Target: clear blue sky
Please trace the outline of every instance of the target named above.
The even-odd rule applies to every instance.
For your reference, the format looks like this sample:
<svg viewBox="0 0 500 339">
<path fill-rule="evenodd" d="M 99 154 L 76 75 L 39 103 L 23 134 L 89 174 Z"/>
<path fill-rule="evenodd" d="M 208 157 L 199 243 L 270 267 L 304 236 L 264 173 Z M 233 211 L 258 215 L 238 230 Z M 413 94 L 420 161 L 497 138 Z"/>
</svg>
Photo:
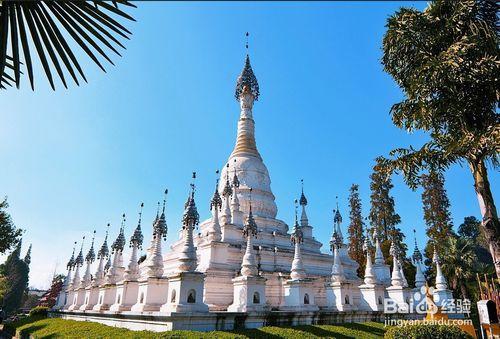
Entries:
<svg viewBox="0 0 500 339">
<path fill-rule="evenodd" d="M 121 58 L 113 57 L 117 67 L 107 65 L 107 75 L 89 63 L 86 68 L 89 84 L 64 90 L 62 86 L 55 92 L 38 76 L 36 93 L 29 90 L 25 80 L 21 90 L 9 89 L 0 96 L 2 111 L 0 152 L 1 156 L 0 197 L 7 194 L 14 223 L 25 230 L 24 243 L 34 243 L 30 284 L 46 288 L 54 269 L 62 273 L 74 242 L 98 229 L 97 243 L 101 244 L 106 222 L 112 222 L 111 239 L 116 237 L 122 212 L 128 215 L 126 234 L 128 239 L 137 221 L 137 209 L 142 200 L 145 204 L 145 243 L 149 242 L 156 205 L 165 187 L 169 188 L 168 210 L 169 242 L 176 237 L 192 169 L 198 172 L 198 209 L 203 218 L 209 217 L 209 199 L 213 191 L 215 171 L 223 165 L 234 145 L 239 108 L 234 98 L 234 83 L 244 64 L 244 32 L 250 31 L 250 55 L 261 89 L 261 96 L 254 109 L 258 147 L 269 169 L 281 219 L 290 222 L 293 217 L 293 200 L 300 192 L 299 180 L 304 177 L 310 217 L 316 238 L 326 244 L 331 234 L 332 210 L 338 194 L 346 228 L 348 220 L 347 199 L 350 184 L 359 183 L 365 216 L 369 209 L 369 178 L 374 158 L 396 147 L 421 144 L 427 139 L 422 135 L 409 135 L 393 126 L 389 114 L 390 106 L 402 98 L 400 91 L 380 65 L 381 44 L 386 18 L 403 4 L 398 2 L 264 3 L 199 3 L 141 2 L 133 13 L 138 22 L 126 24 L 134 34 Z M 468 215 L 480 215 L 468 167 L 455 166 L 445 174 L 455 227 Z M 425 238 L 420 193 L 409 190 L 399 177 L 395 177 L 393 193 L 410 249 L 414 249 L 411 229 L 417 228 L 420 246 L 424 246 Z M 491 173 L 491 183 L 498 202 L 499 173 Z M 420 2 L 413 4 L 421 9 L 426 4 Z"/>
</svg>

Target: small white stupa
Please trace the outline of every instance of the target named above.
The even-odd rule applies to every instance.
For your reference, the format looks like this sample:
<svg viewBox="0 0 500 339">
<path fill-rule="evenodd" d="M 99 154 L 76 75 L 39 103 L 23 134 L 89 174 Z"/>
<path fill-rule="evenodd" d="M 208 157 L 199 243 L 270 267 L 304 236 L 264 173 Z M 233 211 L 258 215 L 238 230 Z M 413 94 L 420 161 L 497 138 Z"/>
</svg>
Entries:
<svg viewBox="0 0 500 339">
<path fill-rule="evenodd" d="M 250 199 L 249 213 L 244 224 L 243 233 L 243 237 L 246 238 L 246 247 L 241 266 L 240 276 L 233 279 L 234 289 L 234 297 L 233 302 L 228 308 L 228 312 L 239 312 L 262 311 L 266 304 L 266 293 L 265 285 L 266 279 L 259 275 L 253 242 L 253 239 L 258 235 L 258 230 L 252 212 Z"/>
<path fill-rule="evenodd" d="M 364 284 L 360 285 L 359 287 L 361 295 L 361 300 L 362 300 L 360 308 L 369 311 L 383 311 L 383 303 L 385 296 L 385 288 L 383 284 L 378 280 L 373 268 L 372 257 L 372 250 L 371 245 L 370 236 L 369 232 L 367 232 L 363 246 L 364 251 L 366 254 L 366 265 L 364 275 Z"/>
<path fill-rule="evenodd" d="M 183 313 L 208 312 L 208 305 L 204 303 L 204 281 L 205 275 L 197 270 L 197 255 L 193 240 L 193 230 L 197 227 L 199 220 L 199 216 L 195 202 L 195 187 L 194 180 L 197 174 L 193 172 L 193 182 L 191 185 L 191 191 L 188 200 L 186 204 L 182 222 L 184 230 L 184 245 L 178 257 L 178 264 L 176 272 L 168 276 L 169 285 L 168 292 L 168 297 L 166 303 L 161 307 L 160 311 L 170 313 Z"/>
<path fill-rule="evenodd" d="M 94 311 L 98 311 L 109 310 L 110 306 L 116 302 L 117 296 L 117 283 L 123 282 L 125 269 L 123 262 L 123 252 L 126 241 L 124 233 L 125 221 L 126 221 L 125 214 L 123 214 L 119 234 L 111 246 L 113 258 L 111 265 L 106 271 L 103 284 L 99 288 L 98 302 L 93 308 Z"/>
<path fill-rule="evenodd" d="M 137 302 L 139 287 L 138 279 L 140 275 L 138 260 L 138 251 L 142 248 L 143 238 L 141 227 L 142 211 L 144 204 L 141 203 L 140 208 L 138 224 L 134 231 L 134 232 L 130 239 L 130 247 L 132 251 L 127 269 L 126 269 L 123 281 L 117 283 L 117 294 L 115 302 L 110 308 L 110 311 L 130 311 L 132 306 Z"/>
<path fill-rule="evenodd" d="M 94 306 L 98 303 L 99 291 L 100 286 L 104 285 L 105 269 L 105 261 L 109 259 L 109 251 L 107 243 L 109 227 L 110 225 L 108 222 L 105 237 L 105 238 L 103 243 L 97 254 L 98 265 L 96 271 L 92 280 L 90 284 L 86 287 L 85 296 L 85 302 L 80 308 L 81 311 L 85 311 L 92 310 Z"/>
<path fill-rule="evenodd" d="M 168 279 L 163 276 L 164 272 L 164 268 L 162 250 L 162 241 L 166 240 L 168 230 L 165 213 L 167 195 L 169 189 L 165 189 L 164 195 L 162 213 L 159 215 L 159 207 L 153 225 L 153 231 L 150 246 L 147 251 L 146 259 L 140 264 L 139 268 L 140 274 L 138 280 L 139 285 L 136 303 L 131 308 L 131 312 L 150 312 L 159 311 L 163 304 L 167 301 L 166 292 L 168 289 Z"/>
<path fill-rule="evenodd" d="M 449 291 L 445 276 L 443 274 L 441 266 L 441 260 L 439 256 L 435 246 L 434 245 L 434 250 L 433 261 L 436 267 L 436 273 L 435 288 L 433 292 L 433 299 L 436 306 L 441 307 L 446 303 L 451 301 L 453 298 L 451 289 Z"/>
</svg>

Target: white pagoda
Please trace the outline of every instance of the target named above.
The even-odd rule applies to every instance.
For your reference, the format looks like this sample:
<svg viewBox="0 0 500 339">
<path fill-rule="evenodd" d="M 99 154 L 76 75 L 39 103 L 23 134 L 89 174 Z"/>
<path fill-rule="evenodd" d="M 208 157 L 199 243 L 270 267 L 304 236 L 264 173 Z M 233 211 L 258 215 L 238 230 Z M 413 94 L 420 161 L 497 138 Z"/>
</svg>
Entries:
<svg viewBox="0 0 500 339">
<path fill-rule="evenodd" d="M 73 254 L 68 265 L 68 275 L 56 306 L 62 316 L 75 319 L 100 321 L 104 323 L 136 329 L 164 330 L 185 328 L 206 330 L 221 329 L 232 329 L 238 326 L 254 327 L 269 323 L 269 315 L 274 312 L 278 323 L 296 324 L 317 321 L 353 321 L 382 319 L 383 303 L 388 297 L 397 305 L 409 302 L 411 295 L 395 245 L 391 249 L 394 265 L 392 273 L 383 256 L 378 238 L 368 235 L 365 249 L 367 256 L 365 275 L 362 280 L 356 273 L 359 265 L 348 256 L 348 247 L 342 234 L 342 217 L 338 207 L 334 210 L 331 248 L 333 255 L 321 252 L 322 243 L 315 239 L 306 211 L 308 202 L 303 189 L 296 204 L 295 219 L 291 232 L 288 224 L 277 217 L 278 212 L 271 186 L 270 175 L 257 148 L 255 137 L 254 103 L 259 99 L 259 86 L 247 55 L 243 70 L 237 80 L 235 93 L 240 109 L 235 146 L 221 170 L 210 205 L 212 217 L 200 222 L 195 200 L 194 174 L 182 221 L 181 236 L 165 254 L 161 245 L 167 236 L 167 216 L 165 210 L 165 200 L 153 223 L 152 236 L 145 260 L 137 262 L 143 241 L 140 215 L 138 225 L 130 241 L 131 254 L 128 266 L 123 261 L 125 240 L 123 222 L 118 237 L 112 247 L 112 263 L 107 246 L 107 237 L 98 254 L 98 266 L 94 277 L 89 274 L 94 260 L 92 243 L 83 282 L 80 278 L 80 270 L 84 263 L 82 249 L 75 260 Z M 439 280 L 438 295 L 440 303 L 451 296 L 445 283 Z M 417 259 L 417 287 L 423 286 L 420 255 Z M 302 210 L 299 219 L 297 202 Z M 439 258 L 436 262 L 439 271 Z"/>
</svg>

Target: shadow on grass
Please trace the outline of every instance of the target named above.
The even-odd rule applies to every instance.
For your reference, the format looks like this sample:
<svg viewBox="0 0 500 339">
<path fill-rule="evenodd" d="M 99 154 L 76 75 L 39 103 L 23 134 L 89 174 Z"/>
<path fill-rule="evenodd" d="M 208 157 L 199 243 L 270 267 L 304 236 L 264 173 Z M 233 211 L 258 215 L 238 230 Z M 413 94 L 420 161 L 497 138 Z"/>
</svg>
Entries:
<svg viewBox="0 0 500 339">
<path fill-rule="evenodd" d="M 232 333 L 254 339 L 261 338 L 277 339 L 278 338 L 280 339 L 284 337 L 282 336 L 273 334 L 265 332 L 260 329 L 246 329 L 242 330 L 238 330 L 229 332 Z"/>
<path fill-rule="evenodd" d="M 38 325 L 33 324 L 26 327 L 19 331 L 19 335 L 21 339 L 28 338 L 35 332 L 43 329 L 48 326 L 45 324 L 36 324 Z"/>
<path fill-rule="evenodd" d="M 372 333 L 372 334 L 381 336 L 382 338 L 384 335 L 385 331 L 383 328 L 372 325 L 368 323 L 348 323 L 346 324 L 342 324 L 343 327 L 368 333 Z"/>
<path fill-rule="evenodd" d="M 355 337 L 345 335 L 329 329 L 323 328 L 316 326 L 306 325 L 302 325 L 304 326 L 300 326 L 293 328 L 301 331 L 306 332 L 314 336 L 319 337 L 333 338 L 340 339 L 351 339 Z"/>
</svg>

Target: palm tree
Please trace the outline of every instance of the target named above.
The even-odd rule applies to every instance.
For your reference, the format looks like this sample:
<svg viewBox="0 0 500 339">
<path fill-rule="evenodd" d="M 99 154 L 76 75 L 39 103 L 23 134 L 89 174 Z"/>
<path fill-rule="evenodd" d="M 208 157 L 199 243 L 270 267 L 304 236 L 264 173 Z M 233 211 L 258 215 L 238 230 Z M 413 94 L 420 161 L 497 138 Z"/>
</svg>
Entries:
<svg viewBox="0 0 500 339">
<path fill-rule="evenodd" d="M 125 48 L 116 36 L 128 39 L 131 32 L 118 22 L 119 18 L 134 19 L 119 8 L 119 6 L 136 7 L 127 0 L 114 0 L 111 5 L 109 1 L 99 0 L 90 1 L 60 0 L 0 0 L 0 88 L 14 84 L 19 88 L 22 73 L 21 65 L 25 66 L 30 81 L 31 87 L 34 91 L 34 81 L 32 53 L 31 49 L 34 47 L 51 87 L 55 89 L 53 72 L 55 72 L 65 87 L 67 86 L 64 69 L 68 72 L 75 83 L 79 86 L 79 77 L 87 82 L 84 72 L 77 59 L 74 47 L 70 42 L 78 46 L 105 72 L 98 55 L 113 64 L 105 51 L 106 49 L 120 55 L 116 47 Z M 21 61 L 21 50 L 24 57 Z"/>
<path fill-rule="evenodd" d="M 443 273 L 448 280 L 452 290 L 458 291 L 459 287 L 462 298 L 468 298 L 468 294 L 466 284 L 466 282 L 474 278 L 474 273 L 475 263 L 477 260 L 474 249 L 474 244 L 471 240 L 460 237 L 452 236 L 447 238 L 446 249 L 442 258 L 442 265 Z"/>
</svg>

